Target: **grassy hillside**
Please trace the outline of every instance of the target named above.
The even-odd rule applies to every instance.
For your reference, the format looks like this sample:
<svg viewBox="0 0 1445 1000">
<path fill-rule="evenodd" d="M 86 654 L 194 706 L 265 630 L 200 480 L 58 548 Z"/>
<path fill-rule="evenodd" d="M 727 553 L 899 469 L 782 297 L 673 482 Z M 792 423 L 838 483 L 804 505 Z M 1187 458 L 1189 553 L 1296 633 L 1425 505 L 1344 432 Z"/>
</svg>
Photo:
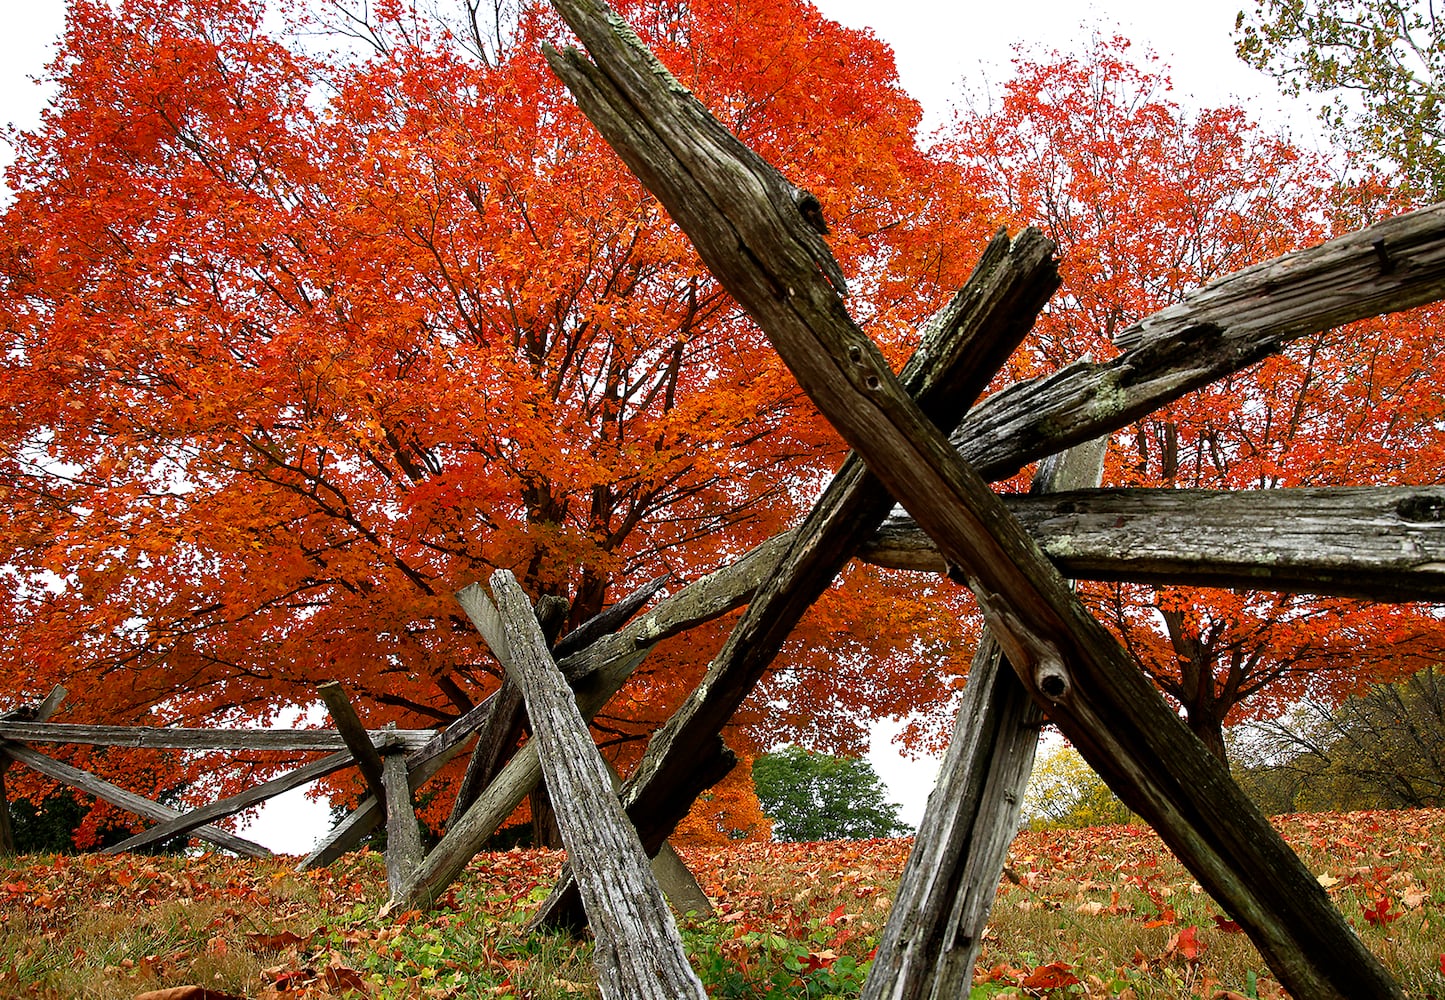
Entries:
<svg viewBox="0 0 1445 1000">
<path fill-rule="evenodd" d="M 588 946 L 562 938 L 522 934 L 521 923 L 550 886 L 561 860 L 555 852 L 514 851 L 477 857 L 442 909 L 381 924 L 375 918 L 386 884 L 380 857 L 353 855 L 330 869 L 297 876 L 284 861 L 257 863 L 213 856 L 190 858 L 30 857 L 0 861 L 0 997 L 132 998 L 146 992 L 189 985 L 211 990 L 210 997 L 287 998 L 335 996 L 462 998 L 555 998 L 596 996 Z M 1248 942 L 1147 830 L 1132 826 L 1023 833 L 1015 843 L 976 976 L 973 997 L 1267 998 L 1284 996 Z M 825 844 L 742 844 L 684 853 L 718 908 L 714 919 L 683 921 L 695 966 L 714 997 L 855 997 L 909 847 L 907 840 Z M 1398 975 L 1410 997 L 1445 1000 L 1445 810 L 1283 817 L 1278 823 L 1366 941 Z"/>
</svg>

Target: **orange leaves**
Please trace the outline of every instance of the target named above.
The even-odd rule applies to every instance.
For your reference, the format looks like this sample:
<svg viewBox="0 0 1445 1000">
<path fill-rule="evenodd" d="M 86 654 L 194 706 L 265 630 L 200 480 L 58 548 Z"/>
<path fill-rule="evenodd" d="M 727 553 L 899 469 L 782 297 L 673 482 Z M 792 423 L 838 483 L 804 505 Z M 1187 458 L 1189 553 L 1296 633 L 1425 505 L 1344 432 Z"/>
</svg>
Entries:
<svg viewBox="0 0 1445 1000">
<path fill-rule="evenodd" d="M 369 12 L 386 49 L 369 59 L 314 51 L 308 25 L 263 19 L 263 3 L 76 3 L 59 62 L 56 114 L 20 146 L 13 202 L 0 222 L 0 483 L 0 563 L 17 569 L 0 650 L 33 663 L 35 689 L 67 679 L 74 721 L 133 722 L 164 705 L 165 723 L 206 721 L 306 703 L 316 682 L 339 674 L 353 680 L 368 724 L 435 725 L 459 710 L 438 684 L 475 702 L 495 687 L 497 671 L 448 595 L 497 566 L 517 567 L 530 591 L 571 597 L 574 625 L 662 569 L 692 579 L 792 522 L 841 454 L 835 433 L 804 406 L 789 375 L 706 273 L 670 221 L 599 139 L 535 52 L 561 31 L 551 13 L 529 10 L 484 66 L 401 3 Z M 912 142 L 919 109 L 900 91 L 886 47 L 791 0 L 707 1 L 668 16 L 638 9 L 666 58 L 827 205 L 843 265 L 860 275 L 856 307 L 895 342 L 943 296 L 979 214 L 972 196 L 950 192 L 955 211 L 934 212 L 950 177 Z M 622 726 L 629 738 L 657 723 L 703 669 L 708 649 L 674 646 L 634 684 Z M 811 674 L 773 724 L 799 727 L 832 710 L 833 683 Z M 848 685 L 865 709 L 869 687 Z"/>
<path fill-rule="evenodd" d="M 1197 938 L 1198 926 L 1190 925 L 1171 937 L 1166 947 L 1165 953 L 1166 957 L 1176 956 L 1186 962 L 1191 963 L 1197 962 L 1201 954 L 1209 946 Z"/>
<path fill-rule="evenodd" d="M 1043 992 L 1079 984 L 1081 980 L 1073 974 L 1074 966 L 1061 961 L 1035 966 L 1030 969 L 1016 968 L 1002 962 L 983 972 L 975 973 L 974 983 L 986 983 L 1010 981 L 1026 990 Z"/>
</svg>

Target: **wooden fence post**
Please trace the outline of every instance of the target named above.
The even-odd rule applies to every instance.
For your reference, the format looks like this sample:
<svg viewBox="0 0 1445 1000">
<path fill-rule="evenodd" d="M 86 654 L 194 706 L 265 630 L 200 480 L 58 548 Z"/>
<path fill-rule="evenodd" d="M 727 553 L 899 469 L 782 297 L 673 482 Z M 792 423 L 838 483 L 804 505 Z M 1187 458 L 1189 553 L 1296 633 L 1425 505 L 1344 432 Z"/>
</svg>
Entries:
<svg viewBox="0 0 1445 1000">
<path fill-rule="evenodd" d="M 814 403 L 939 545 L 957 578 L 966 579 L 1021 682 L 1121 798 L 1150 822 L 1181 861 L 1245 929 L 1286 988 L 1303 1000 L 1401 996 L 1400 988 L 1356 936 L 1310 873 L 1127 657 L 1112 636 L 1086 612 L 1038 547 L 900 385 L 878 348 L 851 320 L 841 299 L 837 265 L 813 224 L 808 198 L 716 121 L 601 0 L 552 0 L 589 51 L 548 52 L 549 61 L 594 124 L 686 232 L 712 272 L 752 315 Z M 1133 388 L 1152 379 L 1152 365 L 1113 385 L 1106 408 L 1125 423 L 1155 408 L 1138 404 Z M 1211 378 L 1203 361 L 1238 354 L 1227 329 L 1196 329 L 1193 353 L 1205 385 Z M 1366 286 L 1396 267 L 1395 247 L 1385 240 L 1358 272 Z M 1039 442 L 1041 457 L 1093 436 L 1075 426 Z M 1443 289 L 1438 269 L 1431 278 L 1416 272 L 1434 300 Z M 1266 294 L 1253 307 L 1266 313 L 1284 306 Z"/>
<path fill-rule="evenodd" d="M 552 658 L 526 597 L 510 572 L 499 570 L 490 578 L 510 647 L 509 672 L 522 691 L 566 848 L 578 879 L 595 937 L 594 954 L 601 993 L 605 998 L 706 999 L 703 987 L 687 961 L 679 933 L 650 869 L 648 859 L 613 790 L 610 776 L 576 704 L 574 692 Z"/>
<path fill-rule="evenodd" d="M 911 851 L 861 1000 L 919 1000 L 967 996 L 973 979 L 975 963 L 1009 847 L 1017 831 L 1023 795 L 1031 771 L 1043 715 L 1005 661 L 998 643 L 986 632 L 972 661 L 950 744 Z M 1108 438 L 1101 438 L 1044 461 L 1035 480 L 1032 494 L 1098 486 Z"/>
</svg>

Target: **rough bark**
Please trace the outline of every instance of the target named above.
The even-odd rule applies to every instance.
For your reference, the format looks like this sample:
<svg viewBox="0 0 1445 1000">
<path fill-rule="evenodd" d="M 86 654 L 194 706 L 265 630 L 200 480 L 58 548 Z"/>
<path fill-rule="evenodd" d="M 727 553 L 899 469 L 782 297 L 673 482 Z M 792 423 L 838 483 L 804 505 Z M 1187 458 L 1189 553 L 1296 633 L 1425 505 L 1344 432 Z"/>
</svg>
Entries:
<svg viewBox="0 0 1445 1000">
<path fill-rule="evenodd" d="M 510 652 L 508 673 L 522 689 L 547 785 L 551 790 L 569 860 L 576 871 L 595 938 L 594 953 L 600 991 L 605 998 L 651 998 L 673 1000 L 689 997 L 705 1000 L 704 988 L 688 963 L 679 934 L 641 844 L 613 793 L 611 777 L 597 750 L 567 680 L 551 656 L 526 596 L 510 572 L 503 570 L 492 575 L 491 584 L 502 615 Z"/>
<path fill-rule="evenodd" d="M 1087 490 L 1047 496 L 1005 496 L 1003 501 L 1063 575 L 1077 579 L 1211 586 L 1364 597 L 1381 601 L 1445 601 L 1445 487 L 1423 486 L 1318 488 L 1230 491 L 1175 489 L 1121 489 Z M 935 543 L 907 516 L 891 517 L 859 555 L 867 562 L 897 568 L 942 572 L 947 569 Z"/>
<path fill-rule="evenodd" d="M 1342 919 L 1320 886 L 1208 752 L 1194 739 L 1105 629 L 1090 617 L 1036 545 L 898 384 L 883 356 L 847 316 L 826 248 L 811 230 L 790 186 L 711 118 L 606 6 L 594 0 L 553 0 L 598 65 L 574 50 L 549 58 L 591 120 L 671 213 L 719 280 L 753 316 L 816 405 L 930 535 L 977 596 L 988 623 L 1021 681 L 1127 805 L 1148 819 L 1180 859 L 1248 932 L 1284 986 L 1300 998 L 1399 997 L 1399 988 Z M 1201 356 L 1235 353 L 1239 348 L 1213 330 L 1200 332 Z M 1128 385 L 1115 385 L 1118 419 L 1137 417 Z M 1096 435 L 1053 439 L 1044 452 Z M 1134 372 L 1147 383 L 1154 371 Z"/>
<path fill-rule="evenodd" d="M 947 1000 L 968 995 L 977 957 L 1009 847 L 1017 831 L 1022 802 L 1037 747 L 1042 712 L 1004 660 L 1000 645 L 985 633 L 970 668 L 950 743 L 915 839 L 862 996 L 864 1000 Z M 1107 439 L 1101 438 L 1043 462 L 1032 491 L 1041 493 L 1094 486 L 1099 482 Z"/>
</svg>

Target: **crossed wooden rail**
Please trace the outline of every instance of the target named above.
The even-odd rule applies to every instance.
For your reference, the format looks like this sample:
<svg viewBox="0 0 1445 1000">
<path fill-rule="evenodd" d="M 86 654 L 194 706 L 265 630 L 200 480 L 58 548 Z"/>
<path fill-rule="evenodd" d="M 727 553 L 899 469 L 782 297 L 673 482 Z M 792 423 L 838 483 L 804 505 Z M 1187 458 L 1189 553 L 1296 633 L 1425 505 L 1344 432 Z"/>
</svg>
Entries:
<svg viewBox="0 0 1445 1000">
<path fill-rule="evenodd" d="M 1123 332 L 1113 361 L 1077 364 L 974 403 L 1057 285 L 1051 244 L 1035 231 L 994 239 L 961 293 L 924 327 L 919 350 L 897 379 L 845 310 L 842 275 L 816 227 L 818 205 L 725 131 L 599 0 L 553 0 L 589 51 L 546 54 L 586 114 L 691 237 L 709 268 L 756 320 L 809 395 L 855 450 L 802 525 L 639 612 L 664 583 L 658 580 L 559 641 L 555 606 L 532 607 L 506 572 L 457 595 L 509 676 L 494 696 L 437 734 L 367 734 L 337 690 L 325 696 L 345 749 L 311 767 L 361 765 L 372 793 L 301 865 L 328 863 L 386 819 L 392 909 L 431 903 L 542 777 L 548 782 L 576 878 L 567 873 L 537 921 L 576 928 L 588 919 L 598 940 L 599 981 L 605 996 L 701 997 L 647 865 L 694 800 L 733 765 L 719 734 L 802 614 L 850 558 L 946 573 L 973 588 L 992 635 L 975 656 L 955 734 L 863 996 L 871 998 L 961 995 L 967 988 L 1032 757 L 1037 720 L 1045 713 L 1247 931 L 1283 984 L 1298 998 L 1391 997 L 1401 994 L 1286 845 L 1071 592 L 1063 577 L 1241 586 L 1401 600 L 1445 600 L 1445 488 L 1412 487 L 1240 492 L 1095 490 L 1098 452 L 1087 445 L 1188 392 L 1250 365 L 1304 334 L 1445 298 L 1445 206 L 1436 206 L 1228 276 Z M 695 692 L 652 741 L 618 798 L 585 726 L 658 642 L 746 604 L 747 611 Z M 422 857 L 409 798 L 476 734 L 477 746 L 443 842 Z M 985 486 L 1035 460 L 1066 454 L 1041 466 L 1033 497 L 1001 499 Z M 38 723 L 0 719 L 0 753 L 30 763 L 19 741 L 61 738 Z M 537 736 L 513 753 L 523 704 Z M 889 518 L 896 498 L 910 515 Z"/>
<path fill-rule="evenodd" d="M 806 604 L 873 530 L 878 482 L 907 509 L 936 545 L 951 575 L 970 585 L 1016 681 L 999 670 L 983 701 L 1008 700 L 1010 684 L 1040 706 L 1122 798 L 1153 825 L 1184 863 L 1245 928 L 1286 987 L 1299 997 L 1399 996 L 1398 988 L 1350 930 L 1316 881 L 1071 591 L 1027 532 L 945 437 L 932 414 L 899 381 L 842 305 L 843 278 L 815 226 L 817 206 L 723 128 L 678 84 L 604 4 L 593 0 L 554 0 L 590 54 L 548 52 L 549 60 L 595 125 L 689 235 L 711 271 L 756 320 L 809 395 L 867 465 L 867 473 L 841 474 L 767 579 L 696 693 L 656 736 L 622 794 L 634 827 L 645 817 L 673 817 L 690 767 L 721 758 L 716 735 L 736 703 L 724 689 L 747 683 Z M 1198 323 L 1168 330 L 1168 318 L 1129 336 L 1137 366 L 1077 366 L 1039 388 L 1053 417 L 1022 437 L 1022 459 L 1053 453 L 1154 409 L 1158 393 L 1193 389 L 1305 332 L 1296 303 L 1271 301 L 1254 289 L 1252 298 L 1236 300 L 1237 324 Z M 695 988 L 683 963 L 630 965 L 611 935 L 637 918 L 606 887 L 633 863 L 593 867 L 592 821 L 584 812 L 562 827 L 598 941 L 605 995 L 680 996 Z M 604 785 L 560 751 L 591 740 L 545 644 L 509 628 L 513 666 L 543 749 L 542 766 L 555 791 L 607 797 Z M 935 970 L 948 959 L 946 925 L 919 910 L 925 900 L 896 910 L 901 931 L 890 928 L 869 995 L 930 995 Z M 1380 273 L 1414 269 L 1407 240 L 1375 239 L 1363 263 L 1353 254 L 1355 290 L 1366 300 Z M 856 540 L 836 523 L 833 504 L 856 503 L 865 528 Z M 664 910 L 651 938 L 657 950 L 681 952 Z M 1182 338 L 1184 371 L 1169 375 L 1159 346 Z M 517 605 L 512 583 L 500 575 L 491 582 L 501 604 Z M 638 858 L 654 847 L 655 828 L 628 843 Z M 987 356 L 1001 344 L 982 338 L 967 345 L 974 356 Z M 1438 272 L 1415 289 L 1432 299 L 1442 294 Z M 982 765 L 986 783 L 998 774 L 979 747 L 968 763 Z M 1089 407 L 1060 407 L 1083 384 Z M 955 839 L 945 850 L 951 864 L 969 846 Z M 992 863 L 969 856 L 964 863 L 996 876 Z M 982 438 L 983 449 L 1010 435 L 1003 429 Z M 1216 299 L 1238 293 L 1244 279 L 1215 292 Z M 1337 243 L 1330 250 L 1345 256 L 1364 248 Z M 910 964 L 905 957 L 920 948 L 929 960 Z M 1438 268 L 1438 246 L 1420 255 Z M 976 901 L 981 882 L 962 887 Z"/>
</svg>

